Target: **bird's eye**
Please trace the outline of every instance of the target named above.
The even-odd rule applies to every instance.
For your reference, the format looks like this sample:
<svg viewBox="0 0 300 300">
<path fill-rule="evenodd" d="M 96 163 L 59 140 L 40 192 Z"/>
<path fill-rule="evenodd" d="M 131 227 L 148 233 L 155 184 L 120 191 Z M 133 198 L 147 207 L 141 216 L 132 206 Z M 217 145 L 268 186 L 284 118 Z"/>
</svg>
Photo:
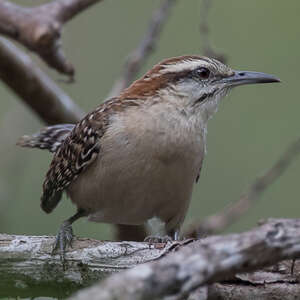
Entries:
<svg viewBox="0 0 300 300">
<path fill-rule="evenodd" d="M 201 79 L 205 79 L 209 78 L 210 74 L 210 70 L 204 67 L 201 67 L 197 69 L 196 72 L 197 76 Z"/>
</svg>

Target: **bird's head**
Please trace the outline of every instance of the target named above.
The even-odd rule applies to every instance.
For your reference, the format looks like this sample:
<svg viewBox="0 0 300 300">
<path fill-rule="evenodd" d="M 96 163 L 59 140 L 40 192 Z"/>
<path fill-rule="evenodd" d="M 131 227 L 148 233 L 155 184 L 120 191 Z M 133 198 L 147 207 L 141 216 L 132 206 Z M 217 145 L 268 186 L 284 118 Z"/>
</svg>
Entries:
<svg viewBox="0 0 300 300">
<path fill-rule="evenodd" d="M 279 82 L 280 80 L 274 76 L 264 73 L 248 71 L 240 71 L 234 70 L 222 63 L 212 58 L 197 56 L 181 56 L 167 59 L 156 65 L 140 79 L 136 81 L 120 95 L 124 98 L 153 99 L 163 99 L 180 103 L 192 111 L 203 113 L 207 119 L 216 111 L 219 101 L 234 87 L 249 84 L 266 83 Z"/>
</svg>

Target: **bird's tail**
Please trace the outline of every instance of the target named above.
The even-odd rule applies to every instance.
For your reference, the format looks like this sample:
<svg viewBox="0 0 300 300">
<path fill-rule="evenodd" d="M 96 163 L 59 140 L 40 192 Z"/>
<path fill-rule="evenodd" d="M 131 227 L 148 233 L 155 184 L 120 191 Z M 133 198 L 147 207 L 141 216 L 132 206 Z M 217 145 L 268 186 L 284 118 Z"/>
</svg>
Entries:
<svg viewBox="0 0 300 300">
<path fill-rule="evenodd" d="M 42 129 L 38 132 L 30 136 L 25 135 L 18 140 L 17 145 L 24 147 L 44 149 L 48 150 L 51 152 L 56 152 L 59 147 L 75 126 L 74 124 L 58 124 L 60 125 L 49 126 Z"/>
</svg>

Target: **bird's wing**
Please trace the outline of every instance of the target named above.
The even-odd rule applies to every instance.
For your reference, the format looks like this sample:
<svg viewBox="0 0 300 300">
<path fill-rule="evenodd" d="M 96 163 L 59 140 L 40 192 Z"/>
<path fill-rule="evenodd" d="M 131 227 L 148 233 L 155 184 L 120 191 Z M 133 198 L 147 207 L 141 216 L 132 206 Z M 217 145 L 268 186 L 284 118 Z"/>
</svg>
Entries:
<svg viewBox="0 0 300 300">
<path fill-rule="evenodd" d="M 125 107 L 122 102 L 115 98 L 105 102 L 92 112 L 88 114 L 75 126 L 71 132 L 62 143 L 55 153 L 46 176 L 43 186 L 43 193 L 41 199 L 41 207 L 45 212 L 50 213 L 56 206 L 60 200 L 63 192 L 69 185 L 73 181 L 77 178 L 79 174 L 95 161 L 101 149 L 101 138 L 109 125 L 109 119 L 113 112 Z"/>
<path fill-rule="evenodd" d="M 46 176 L 43 186 L 43 193 L 41 199 L 41 207 L 45 212 L 50 213 L 56 206 L 60 200 L 63 192 L 78 176 L 79 174 L 95 161 L 101 149 L 101 139 L 109 125 L 110 120 L 112 115 L 117 112 L 123 111 L 128 108 L 134 106 L 138 106 L 140 101 L 136 99 L 113 98 L 107 101 L 106 101 L 93 111 L 85 116 L 74 128 L 62 143 L 55 153 Z"/>
</svg>

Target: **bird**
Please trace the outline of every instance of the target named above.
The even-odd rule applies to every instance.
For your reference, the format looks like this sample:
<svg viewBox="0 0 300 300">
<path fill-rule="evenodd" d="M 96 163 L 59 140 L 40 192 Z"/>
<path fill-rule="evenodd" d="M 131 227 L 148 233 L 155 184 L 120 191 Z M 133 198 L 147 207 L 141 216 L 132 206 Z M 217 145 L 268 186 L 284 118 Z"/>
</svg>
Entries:
<svg viewBox="0 0 300 300">
<path fill-rule="evenodd" d="M 77 207 L 77 212 L 61 224 L 53 248 L 60 251 L 63 261 L 67 246 L 71 245 L 73 237 L 72 223 L 82 217 L 88 217 L 91 221 L 115 224 L 144 224 L 156 217 L 161 221 L 169 238 L 178 240 L 181 227 L 188 209 L 195 183 L 198 182 L 206 150 L 207 123 L 217 110 L 220 102 L 234 87 L 249 84 L 280 82 L 277 77 L 265 73 L 235 70 L 215 59 L 196 55 L 187 55 L 165 59 L 157 64 L 143 76 L 121 92 L 118 96 L 107 100 L 90 112 L 76 124 L 62 124 L 45 127 L 35 134 L 21 137 L 17 144 L 23 147 L 46 149 L 53 153 L 53 158 L 43 184 L 43 192 L 41 198 L 41 207 L 44 212 L 51 213 L 58 204 L 64 191 Z"/>
</svg>

